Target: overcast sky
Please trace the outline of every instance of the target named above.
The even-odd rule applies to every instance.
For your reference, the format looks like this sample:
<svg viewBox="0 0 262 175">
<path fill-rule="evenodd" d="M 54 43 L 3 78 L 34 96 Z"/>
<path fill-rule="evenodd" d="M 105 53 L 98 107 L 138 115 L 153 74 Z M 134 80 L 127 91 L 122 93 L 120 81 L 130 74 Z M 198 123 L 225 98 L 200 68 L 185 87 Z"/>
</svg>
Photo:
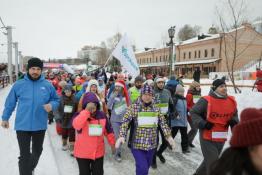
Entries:
<svg viewBox="0 0 262 175">
<path fill-rule="evenodd" d="M 164 35 L 167 35 L 167 29 L 172 25 L 176 25 L 178 31 L 184 24 L 199 25 L 202 27 L 202 32 L 206 32 L 209 27 L 213 24 L 218 24 L 217 16 L 215 13 L 215 6 L 221 6 L 221 0 L 0 0 L 0 15 L 6 25 L 14 26 L 13 35 L 13 41 L 19 41 L 19 49 L 25 55 L 37 56 L 43 59 L 52 58 L 57 58 L 76 57 L 77 53 L 84 45 L 98 45 L 117 32 L 126 33 L 139 50 L 145 47 L 157 47 L 161 45 L 161 41 Z M 262 16 L 262 0 L 248 0 L 248 12 L 249 18 L 253 19 L 258 16 Z M 6 45 L 0 46 L 0 62 L 6 62 Z M 0 43 L 6 43 L 6 37 L 0 32 Z"/>
</svg>

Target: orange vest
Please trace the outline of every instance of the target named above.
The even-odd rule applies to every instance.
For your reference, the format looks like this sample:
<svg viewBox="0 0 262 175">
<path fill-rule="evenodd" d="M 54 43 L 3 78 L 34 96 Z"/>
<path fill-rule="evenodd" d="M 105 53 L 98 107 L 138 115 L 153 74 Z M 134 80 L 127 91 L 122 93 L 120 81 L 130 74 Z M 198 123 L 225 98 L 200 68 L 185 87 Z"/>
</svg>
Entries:
<svg viewBox="0 0 262 175">
<path fill-rule="evenodd" d="M 236 110 L 237 106 L 235 99 L 233 96 L 229 96 L 225 99 L 221 99 L 215 98 L 211 96 L 204 96 L 208 103 L 207 112 L 207 118 L 206 120 L 214 124 L 213 128 L 210 130 L 204 129 L 203 134 L 203 139 L 218 142 L 225 142 L 227 139 L 228 126 L 227 124 L 229 120 L 231 120 Z"/>
</svg>

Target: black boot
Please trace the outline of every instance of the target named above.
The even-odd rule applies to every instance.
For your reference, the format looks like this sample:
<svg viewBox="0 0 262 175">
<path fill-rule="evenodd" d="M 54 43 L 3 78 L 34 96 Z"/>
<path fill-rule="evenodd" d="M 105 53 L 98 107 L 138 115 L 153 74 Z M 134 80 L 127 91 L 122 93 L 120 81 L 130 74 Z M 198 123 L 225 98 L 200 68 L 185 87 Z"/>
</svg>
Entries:
<svg viewBox="0 0 262 175">
<path fill-rule="evenodd" d="M 195 148 L 195 145 L 191 143 L 189 145 L 191 148 Z"/>
<path fill-rule="evenodd" d="M 159 153 L 157 153 L 158 158 L 159 158 L 162 163 L 165 163 L 166 161 L 163 155 Z"/>
<path fill-rule="evenodd" d="M 189 149 L 186 149 L 181 151 L 183 152 L 181 153 L 185 154 L 190 153 Z"/>
</svg>

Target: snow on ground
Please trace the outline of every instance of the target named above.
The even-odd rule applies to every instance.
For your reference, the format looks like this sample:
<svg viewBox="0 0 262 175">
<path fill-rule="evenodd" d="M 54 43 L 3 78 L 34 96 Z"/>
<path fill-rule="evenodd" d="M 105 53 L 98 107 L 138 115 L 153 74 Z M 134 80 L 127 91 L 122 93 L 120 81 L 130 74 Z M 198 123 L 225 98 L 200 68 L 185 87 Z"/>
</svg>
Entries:
<svg viewBox="0 0 262 175">
<path fill-rule="evenodd" d="M 255 82 L 255 80 L 237 80 L 235 81 L 236 85 L 242 86 L 246 85 L 253 86 Z M 207 79 L 208 78 L 204 79 L 201 79 L 200 82 L 202 84 L 212 84 L 213 80 L 211 79 Z M 192 83 L 193 80 L 191 79 L 183 79 L 183 82 L 189 84 L 187 83 Z M 227 79 L 226 84 L 228 85 L 232 85 L 231 81 L 228 81 Z"/>
<path fill-rule="evenodd" d="M 0 169 L 1 175 L 17 175 L 19 174 L 18 165 L 18 160 L 19 152 L 18 143 L 16 137 L 16 133 L 13 128 L 14 128 L 15 110 L 10 120 L 10 127 L 11 128 L 7 129 L 0 128 L 0 136 L 1 140 L 0 149 Z M 44 145 L 44 149 L 38 165 L 35 171 L 36 175 L 58 175 L 59 173 L 56 164 L 56 160 L 54 156 L 53 151 L 51 146 L 51 142 L 48 136 L 45 137 Z M 0 89 L 0 111 L 2 112 L 4 108 L 4 103 L 9 91 L 11 87 L 12 86 L 9 86 L 3 89 Z"/>
<path fill-rule="evenodd" d="M 44 145 L 44 149 L 38 165 L 36 169 L 36 175 L 78 175 L 78 167 L 74 158 L 69 155 L 69 153 L 61 150 L 61 138 L 56 134 L 55 127 L 55 123 L 49 126 L 46 135 Z M 167 161 L 163 165 L 158 159 L 158 169 L 156 170 L 150 169 L 150 175 L 192 175 L 202 160 L 202 156 L 200 148 L 199 140 L 197 135 L 194 141 L 196 148 L 192 149 L 190 154 L 182 154 L 180 143 L 180 135 L 179 132 L 176 138 L 177 148 L 174 153 L 168 149 L 163 153 Z M 17 159 L 19 152 L 15 131 L 13 129 L 15 111 L 10 121 L 11 127 L 7 130 L 0 127 L 0 136 L 1 140 L 0 149 L 0 173 L 6 175 L 18 175 L 18 168 Z M 123 155 L 123 159 L 121 163 L 115 162 L 108 146 L 107 146 L 105 159 L 104 162 L 104 167 L 105 175 L 122 175 L 126 174 L 135 175 L 135 166 L 133 157 L 129 149 L 124 144 Z M 234 95 L 238 104 L 238 108 L 239 114 L 245 107 L 253 107 L 262 108 L 262 93 L 252 92 L 250 88 L 240 88 L 243 92 L 240 94 L 234 94 L 232 88 L 228 88 L 229 95 Z M 1 95 L 0 104 L 0 111 L 2 112 L 4 108 L 4 101 L 11 87 L 10 86 L 0 90 L 0 97 Z M 202 95 L 207 95 L 209 91 L 210 86 L 202 86 Z M 213 82 L 211 80 L 205 79 L 200 83 Z M 243 81 L 244 84 L 252 84 L 249 82 Z M 187 80 L 184 82 L 192 82 L 192 80 Z M 228 143 L 224 146 L 227 147 Z"/>
</svg>

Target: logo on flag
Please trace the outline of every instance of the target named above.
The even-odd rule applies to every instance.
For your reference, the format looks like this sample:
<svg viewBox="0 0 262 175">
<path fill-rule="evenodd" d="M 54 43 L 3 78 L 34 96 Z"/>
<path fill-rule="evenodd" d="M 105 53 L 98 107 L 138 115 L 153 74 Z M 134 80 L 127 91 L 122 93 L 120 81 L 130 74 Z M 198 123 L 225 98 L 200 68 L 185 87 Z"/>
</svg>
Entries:
<svg viewBox="0 0 262 175">
<path fill-rule="evenodd" d="M 135 55 L 131 46 L 129 43 L 127 36 L 128 35 L 124 35 L 121 39 L 117 45 L 115 49 L 112 53 L 113 56 L 119 60 L 124 69 L 132 75 L 136 76 L 140 74 L 139 67 L 136 60 Z"/>
</svg>

